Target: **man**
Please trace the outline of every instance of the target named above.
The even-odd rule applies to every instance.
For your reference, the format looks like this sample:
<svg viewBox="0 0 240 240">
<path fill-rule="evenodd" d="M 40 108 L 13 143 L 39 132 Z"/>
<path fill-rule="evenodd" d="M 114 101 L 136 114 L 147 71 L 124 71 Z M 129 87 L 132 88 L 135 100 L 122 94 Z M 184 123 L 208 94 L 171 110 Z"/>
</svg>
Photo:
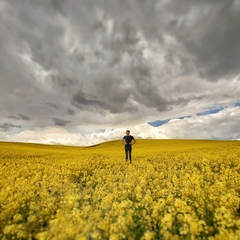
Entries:
<svg viewBox="0 0 240 240">
<path fill-rule="evenodd" d="M 125 146 L 126 161 L 128 161 L 128 157 L 129 155 L 130 162 L 130 164 L 132 159 L 131 157 L 132 149 L 132 145 L 136 143 L 136 141 L 132 135 L 130 135 L 130 131 L 128 130 L 127 129 L 126 134 L 123 138 L 122 140 L 122 144 L 126 145 Z"/>
</svg>

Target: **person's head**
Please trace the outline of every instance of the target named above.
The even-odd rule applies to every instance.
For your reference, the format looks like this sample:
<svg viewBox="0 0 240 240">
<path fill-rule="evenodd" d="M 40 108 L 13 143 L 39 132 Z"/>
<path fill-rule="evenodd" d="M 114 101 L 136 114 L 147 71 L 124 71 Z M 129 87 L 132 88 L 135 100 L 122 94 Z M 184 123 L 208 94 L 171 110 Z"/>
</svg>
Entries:
<svg viewBox="0 0 240 240">
<path fill-rule="evenodd" d="M 130 131 L 128 130 L 126 130 L 126 134 L 129 135 L 130 133 Z"/>
</svg>

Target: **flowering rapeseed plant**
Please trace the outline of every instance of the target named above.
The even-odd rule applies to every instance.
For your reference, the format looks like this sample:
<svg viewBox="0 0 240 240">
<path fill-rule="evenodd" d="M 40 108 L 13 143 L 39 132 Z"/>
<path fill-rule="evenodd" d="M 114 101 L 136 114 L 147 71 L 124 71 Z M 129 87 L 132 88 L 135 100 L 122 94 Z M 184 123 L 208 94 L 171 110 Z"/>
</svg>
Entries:
<svg viewBox="0 0 240 240">
<path fill-rule="evenodd" d="M 240 239 L 240 144 L 236 141 L 161 140 L 139 140 L 138 144 L 134 146 L 133 159 L 133 164 L 126 163 L 123 150 L 119 141 L 109 142 L 92 147 L 79 147 L 51 146 L 32 144 L 0 143 L 0 239 L 37 239 L 41 240 L 50 239 L 133 239 L 236 239 Z"/>
</svg>

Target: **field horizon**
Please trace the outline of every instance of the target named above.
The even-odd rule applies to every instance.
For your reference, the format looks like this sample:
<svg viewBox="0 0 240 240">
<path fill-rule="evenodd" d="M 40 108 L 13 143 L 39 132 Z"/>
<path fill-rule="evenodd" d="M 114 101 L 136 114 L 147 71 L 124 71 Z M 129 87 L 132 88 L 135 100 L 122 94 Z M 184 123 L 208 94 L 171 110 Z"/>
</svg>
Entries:
<svg viewBox="0 0 240 240">
<path fill-rule="evenodd" d="M 8 144 L 6 143 L 13 144 L 25 144 L 34 145 L 53 146 L 57 146 L 76 147 L 80 147 L 84 148 L 98 146 L 103 144 L 112 143 L 116 143 L 119 142 L 120 144 L 122 139 L 117 139 L 119 140 L 113 140 L 101 142 L 96 144 L 88 145 L 77 145 L 59 144 L 42 143 L 32 142 L 23 142 L 15 141 L 0 141 L 0 144 Z M 185 141 L 196 141 L 215 142 L 240 142 L 240 140 L 236 139 L 199 139 L 195 138 L 191 139 L 192 138 L 174 139 L 164 139 L 142 138 L 136 138 L 136 141 L 141 141 L 139 142 L 148 141 L 156 142 L 160 143 L 162 141 Z"/>
</svg>

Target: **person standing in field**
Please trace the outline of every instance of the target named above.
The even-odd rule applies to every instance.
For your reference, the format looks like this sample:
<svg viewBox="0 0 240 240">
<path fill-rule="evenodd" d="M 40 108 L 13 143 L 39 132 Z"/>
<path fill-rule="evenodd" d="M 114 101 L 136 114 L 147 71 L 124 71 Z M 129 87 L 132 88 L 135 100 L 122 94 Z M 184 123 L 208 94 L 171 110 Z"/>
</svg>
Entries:
<svg viewBox="0 0 240 240">
<path fill-rule="evenodd" d="M 132 149 L 132 145 L 136 143 L 136 141 L 132 135 L 130 135 L 130 131 L 128 130 L 127 129 L 126 134 L 123 138 L 122 140 L 122 144 L 126 145 L 125 146 L 126 161 L 128 161 L 128 156 L 131 164 L 132 161 L 132 155 L 131 157 Z"/>
</svg>

